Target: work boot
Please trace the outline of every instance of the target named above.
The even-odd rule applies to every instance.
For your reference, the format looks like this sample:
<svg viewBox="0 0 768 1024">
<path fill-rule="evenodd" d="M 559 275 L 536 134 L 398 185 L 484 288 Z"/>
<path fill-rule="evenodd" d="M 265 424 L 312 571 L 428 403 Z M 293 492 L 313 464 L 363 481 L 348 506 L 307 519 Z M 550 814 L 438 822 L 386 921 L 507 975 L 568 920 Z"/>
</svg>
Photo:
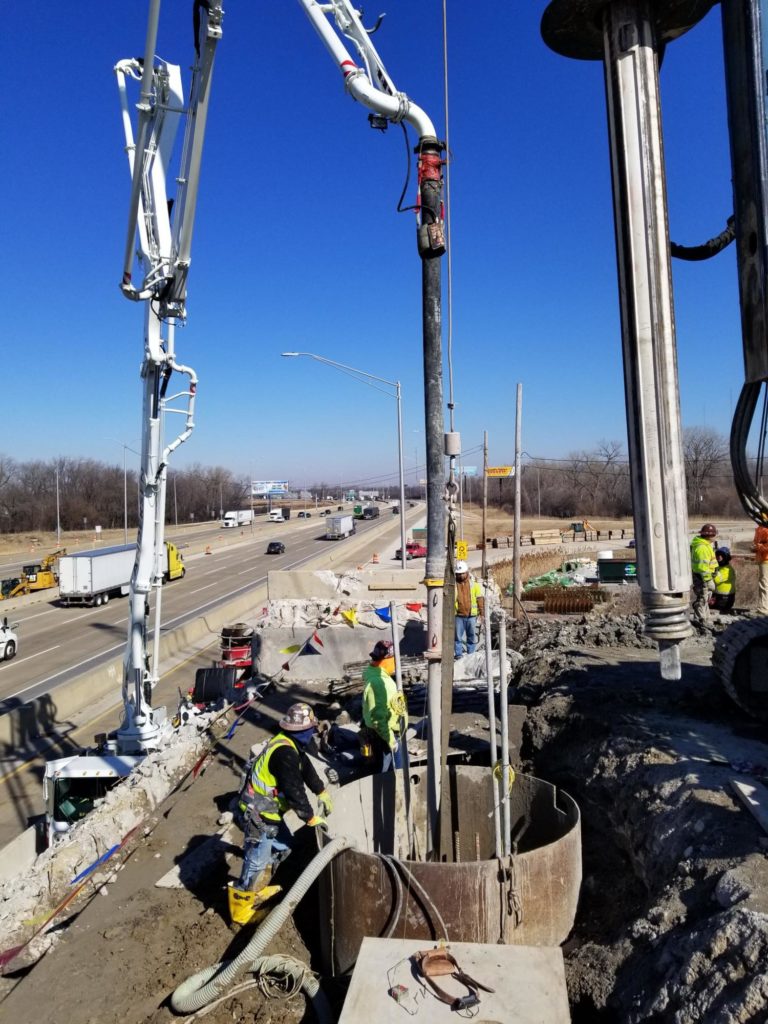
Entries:
<svg viewBox="0 0 768 1024">
<path fill-rule="evenodd" d="M 257 895 L 256 891 L 239 889 L 231 880 L 228 884 L 228 903 L 231 922 L 238 925 L 243 925 L 249 923 L 255 912 L 254 903 Z"/>
</svg>

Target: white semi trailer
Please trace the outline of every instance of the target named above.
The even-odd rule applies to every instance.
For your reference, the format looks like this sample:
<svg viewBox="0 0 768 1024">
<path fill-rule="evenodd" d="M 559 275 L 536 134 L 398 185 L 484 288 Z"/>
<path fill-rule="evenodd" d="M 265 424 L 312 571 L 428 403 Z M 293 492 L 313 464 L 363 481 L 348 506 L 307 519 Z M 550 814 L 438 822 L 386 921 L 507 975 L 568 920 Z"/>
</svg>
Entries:
<svg viewBox="0 0 768 1024">
<path fill-rule="evenodd" d="M 131 576 L 136 558 L 137 544 L 129 544 L 82 552 L 60 558 L 59 573 L 60 603 L 65 606 L 80 604 L 99 606 L 108 602 L 112 596 L 124 596 L 128 594 Z M 164 580 L 183 578 L 185 572 L 183 558 L 175 545 L 165 541 L 161 557 L 161 574 Z"/>
<path fill-rule="evenodd" d="M 349 514 L 344 514 L 328 517 L 326 531 L 326 539 L 336 540 L 345 538 L 356 532 L 353 515 Z"/>
</svg>

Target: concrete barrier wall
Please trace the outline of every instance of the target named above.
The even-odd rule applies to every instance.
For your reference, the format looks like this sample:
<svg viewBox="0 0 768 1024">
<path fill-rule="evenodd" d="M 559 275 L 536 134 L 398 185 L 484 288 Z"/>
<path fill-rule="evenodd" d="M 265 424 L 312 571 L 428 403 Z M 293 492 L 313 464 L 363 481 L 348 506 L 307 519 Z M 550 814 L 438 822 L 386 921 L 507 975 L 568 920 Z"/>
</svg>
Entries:
<svg viewBox="0 0 768 1024">
<path fill-rule="evenodd" d="M 116 705 L 121 699 L 122 675 L 122 654 L 28 702 L 21 702 L 0 717 L 0 745 L 4 750 L 21 755 L 30 748 L 32 739 L 60 731 L 70 717 L 90 703 L 95 703 L 110 693 L 114 693 Z M 233 601 L 221 605 L 162 636 L 160 646 L 161 659 L 166 660 L 187 649 L 209 633 L 218 631 L 222 626 L 250 613 L 259 600 L 263 600 L 263 590 L 256 589 L 240 596 Z"/>
<path fill-rule="evenodd" d="M 418 569 L 396 570 L 373 570 L 351 571 L 339 574 L 330 570 L 294 570 L 270 572 L 268 576 L 268 594 L 270 600 L 335 600 L 343 599 L 346 603 L 361 600 L 383 604 L 393 600 L 426 601 L 426 589 L 423 584 L 423 567 Z"/>
</svg>

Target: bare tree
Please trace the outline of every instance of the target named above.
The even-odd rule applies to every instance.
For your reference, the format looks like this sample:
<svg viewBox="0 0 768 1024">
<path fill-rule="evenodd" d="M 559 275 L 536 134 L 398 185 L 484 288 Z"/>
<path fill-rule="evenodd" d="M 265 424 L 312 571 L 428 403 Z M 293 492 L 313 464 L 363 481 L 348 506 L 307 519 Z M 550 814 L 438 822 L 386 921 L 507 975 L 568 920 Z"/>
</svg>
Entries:
<svg viewBox="0 0 768 1024">
<path fill-rule="evenodd" d="M 722 477 L 724 468 L 728 463 L 728 440 L 712 428 L 695 426 L 683 429 L 683 444 L 686 478 L 688 510 L 693 515 L 699 514 L 707 507 L 713 491 L 719 486 L 718 478 Z"/>
</svg>

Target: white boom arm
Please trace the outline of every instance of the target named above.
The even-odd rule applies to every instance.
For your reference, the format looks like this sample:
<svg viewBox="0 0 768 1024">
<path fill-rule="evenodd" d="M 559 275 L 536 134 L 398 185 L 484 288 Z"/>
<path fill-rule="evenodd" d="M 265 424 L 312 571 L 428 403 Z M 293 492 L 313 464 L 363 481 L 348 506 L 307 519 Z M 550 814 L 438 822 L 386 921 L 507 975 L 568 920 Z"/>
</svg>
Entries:
<svg viewBox="0 0 768 1024">
<path fill-rule="evenodd" d="M 327 3 L 319 3 L 314 0 L 298 0 L 344 77 L 345 87 L 352 97 L 393 123 L 404 121 L 411 124 L 421 138 L 435 138 L 435 128 L 427 114 L 403 93 L 397 91 L 357 12 L 348 0 L 331 0 Z M 329 22 L 328 16 L 332 16 L 339 32 L 353 44 L 364 65 L 364 69 L 355 64 L 345 46 Z"/>
<path fill-rule="evenodd" d="M 154 57 L 161 0 L 151 0 L 144 61 L 124 60 L 115 65 L 132 182 L 128 234 L 121 291 L 130 299 L 145 301 L 144 358 L 140 372 L 144 384 L 141 467 L 141 504 L 137 554 L 130 586 L 130 613 L 123 677 L 124 720 L 117 735 L 117 749 L 121 754 L 143 753 L 158 745 L 163 716 L 151 708 L 151 696 L 158 677 L 164 538 L 166 469 L 170 455 L 193 431 L 197 377 L 193 369 L 176 361 L 174 343 L 175 322 L 185 317 L 186 286 L 215 47 L 221 36 L 222 9 L 218 0 L 195 3 L 195 60 L 188 109 L 184 107 L 180 68 Z M 171 218 L 166 185 L 179 119 L 186 114 L 187 121 L 177 190 Z M 163 442 L 165 413 L 179 413 L 186 419 L 182 430 L 169 445 Z M 141 81 L 137 128 L 134 136 L 128 97 L 129 81 Z M 153 659 L 148 657 L 149 594 L 156 589 Z M 138 289 L 131 284 L 135 246 L 144 281 Z M 189 378 L 183 390 L 167 394 L 174 371 Z M 171 406 L 180 400 L 182 408 Z"/>
</svg>

